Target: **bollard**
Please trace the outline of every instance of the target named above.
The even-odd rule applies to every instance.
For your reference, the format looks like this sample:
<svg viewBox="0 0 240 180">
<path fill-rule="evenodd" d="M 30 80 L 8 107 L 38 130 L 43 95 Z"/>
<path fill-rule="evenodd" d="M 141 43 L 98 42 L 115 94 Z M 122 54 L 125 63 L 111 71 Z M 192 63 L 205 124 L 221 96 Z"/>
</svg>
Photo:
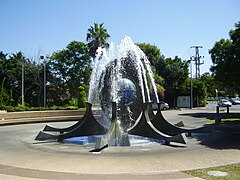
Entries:
<svg viewBox="0 0 240 180">
<path fill-rule="evenodd" d="M 229 114 L 229 107 L 231 106 L 227 105 L 227 114 Z"/>
<path fill-rule="evenodd" d="M 219 114 L 219 106 L 216 106 L 216 113 Z"/>
<path fill-rule="evenodd" d="M 216 111 L 217 115 L 215 119 L 215 124 L 221 124 L 221 118 L 219 114 L 219 106 L 216 106 Z"/>
</svg>

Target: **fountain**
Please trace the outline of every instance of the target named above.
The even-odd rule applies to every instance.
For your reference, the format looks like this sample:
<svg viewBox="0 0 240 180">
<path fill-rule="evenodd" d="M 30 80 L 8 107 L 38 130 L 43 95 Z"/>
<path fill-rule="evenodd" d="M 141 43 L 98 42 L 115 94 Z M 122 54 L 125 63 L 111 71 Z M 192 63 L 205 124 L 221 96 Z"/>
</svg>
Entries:
<svg viewBox="0 0 240 180">
<path fill-rule="evenodd" d="M 139 136 L 149 138 L 157 139 L 166 144 L 173 142 L 183 144 L 187 144 L 187 139 L 184 133 L 201 132 L 205 132 L 204 127 L 192 129 L 180 128 L 173 125 L 166 121 L 161 112 L 160 107 L 161 103 L 158 98 L 157 91 L 149 61 L 140 48 L 133 43 L 130 37 L 126 36 L 117 48 L 112 43 L 108 51 L 102 48 L 98 48 L 96 57 L 92 63 L 93 70 L 92 71 L 86 111 L 84 117 L 75 124 L 69 127 L 63 128 L 56 128 L 48 125 L 37 135 L 36 140 L 48 140 L 53 139 L 61 142 L 68 138 L 83 136 L 95 136 L 95 149 L 100 150 L 108 146 L 131 146 L 129 136 Z M 158 103 L 158 109 L 156 115 L 152 109 L 152 103 Z M 93 106 L 98 106 L 101 110 L 100 112 L 92 109 Z M 58 134 L 48 133 L 51 132 L 59 132 Z M 93 114 L 97 112 L 99 115 Z"/>
</svg>

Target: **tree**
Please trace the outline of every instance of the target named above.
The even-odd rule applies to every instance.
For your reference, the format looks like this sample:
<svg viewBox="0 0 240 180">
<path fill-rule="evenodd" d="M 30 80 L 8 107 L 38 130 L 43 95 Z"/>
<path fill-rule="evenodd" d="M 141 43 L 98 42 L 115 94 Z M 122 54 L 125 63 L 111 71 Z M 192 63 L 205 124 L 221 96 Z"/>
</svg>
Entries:
<svg viewBox="0 0 240 180">
<path fill-rule="evenodd" d="M 196 79 L 193 79 L 193 106 L 199 107 L 200 106 L 206 106 L 207 90 L 206 86 L 205 86 L 204 82 Z"/>
<path fill-rule="evenodd" d="M 67 45 L 66 49 L 56 52 L 50 57 L 50 61 L 48 62 L 48 66 L 52 74 L 52 79 L 48 81 L 50 81 L 51 85 L 49 91 L 53 94 L 59 92 L 64 93 L 59 95 L 55 94 L 54 96 L 59 98 L 58 103 L 65 100 L 67 101 L 72 98 L 78 98 L 78 87 L 81 85 L 85 85 L 89 84 L 91 70 L 90 63 L 90 59 L 87 46 L 83 42 L 73 41 Z"/>
<path fill-rule="evenodd" d="M 149 44 L 150 43 L 137 43 L 137 46 L 144 52 L 152 66 L 152 70 L 154 74 L 154 77 L 156 85 L 159 98 L 163 100 L 164 99 L 164 95 L 165 89 L 163 86 L 163 79 L 162 77 L 158 75 L 157 70 L 158 70 L 157 63 L 158 63 L 160 59 L 164 59 L 164 57 L 161 53 L 160 49 L 157 46 Z"/>
<path fill-rule="evenodd" d="M 192 83 L 193 101 L 193 106 L 196 107 L 202 106 L 206 106 L 207 90 L 207 88 L 204 81 L 199 79 L 192 79 Z M 188 77 L 184 83 L 183 83 L 179 86 L 178 93 L 179 96 L 189 96 L 191 92 L 191 79 Z"/>
<path fill-rule="evenodd" d="M 11 54 L 9 57 L 8 55 L 1 52 L 1 56 L 0 67 L 1 71 L 0 76 L 1 79 L 0 80 L 2 84 L 2 91 L 4 88 L 8 91 L 5 91 L 5 93 L 12 93 L 12 101 L 10 102 L 14 104 L 12 105 L 16 105 L 20 102 L 21 96 L 21 78 L 22 64 L 26 62 L 26 58 L 23 56 L 22 52 L 17 52 L 19 53 Z M 9 104 L 4 104 L 7 105 L 11 105 Z"/>
<path fill-rule="evenodd" d="M 7 54 L 6 54 L 1 51 L 0 52 L 0 77 L 1 83 L 4 78 L 6 74 L 5 75 L 6 71 L 5 66 L 6 66 L 7 60 Z"/>
<path fill-rule="evenodd" d="M 200 78 L 200 82 L 201 81 L 205 84 L 207 92 L 206 92 L 208 97 L 215 97 L 216 95 L 216 89 L 218 89 L 218 85 L 216 81 L 215 83 L 215 79 L 213 75 L 212 76 L 209 72 L 205 72 L 207 73 L 202 74 Z"/>
<path fill-rule="evenodd" d="M 96 23 L 94 23 L 94 26 L 92 26 L 88 29 L 87 34 L 86 41 L 87 39 L 88 44 L 87 44 L 89 48 L 89 53 L 92 58 L 95 58 L 98 47 L 100 47 L 104 48 L 104 47 L 108 48 L 109 47 L 109 43 L 108 45 L 107 40 L 110 36 L 107 31 L 102 22 L 100 25 Z"/>
<path fill-rule="evenodd" d="M 43 106 L 43 89 L 44 83 L 43 85 L 44 79 L 44 70 L 43 68 L 44 64 L 42 63 L 38 63 L 33 59 L 27 59 L 27 60 L 24 64 L 24 90 L 25 94 L 26 94 L 24 98 L 27 105 L 34 106 L 34 107 Z M 50 76 L 49 70 L 47 68 L 46 73 L 47 75 L 45 76 L 49 78 Z"/>
<path fill-rule="evenodd" d="M 162 56 L 160 50 L 157 46 L 146 43 L 137 43 L 137 45 L 145 54 L 148 58 L 148 59 L 153 67 L 156 69 L 157 63 L 160 58 L 164 58 L 163 54 Z"/>
<path fill-rule="evenodd" d="M 157 70 L 159 76 L 163 77 L 164 81 L 164 87 L 166 90 L 165 97 L 171 106 L 175 107 L 176 105 L 176 100 L 177 96 L 181 90 L 181 87 L 185 82 L 188 78 L 188 62 L 186 61 L 182 61 L 181 58 L 180 58 L 176 56 L 174 59 L 170 58 L 163 59 L 159 59 L 158 63 Z"/>
<path fill-rule="evenodd" d="M 4 78 L 1 84 L 0 93 L 0 107 L 3 106 L 11 105 L 12 98 L 11 95 L 12 95 L 10 91 L 10 94 L 4 86 L 4 82 L 5 80 Z"/>
<path fill-rule="evenodd" d="M 0 51 L 0 80 L 2 84 L 1 89 L 1 95 L 6 94 L 3 96 L 9 95 L 9 99 L 7 102 L 5 99 L 5 105 L 11 105 L 15 106 L 21 103 L 22 87 L 22 70 L 24 70 L 24 96 L 25 94 L 24 100 L 26 105 L 35 106 L 40 106 L 42 102 L 43 84 L 43 66 L 30 59 L 25 57 L 22 52 L 13 53 L 9 56 Z"/>
<path fill-rule="evenodd" d="M 240 22 L 239 22 L 234 25 L 236 29 L 232 30 L 230 30 L 229 35 L 230 35 L 230 39 L 222 39 L 218 41 L 214 44 L 213 48 L 209 50 L 213 64 L 213 65 L 210 70 L 212 71 L 216 79 L 221 85 L 226 87 L 229 91 L 233 93 L 240 92 L 240 80 L 239 82 L 240 76 L 239 70 L 240 68 Z"/>
</svg>

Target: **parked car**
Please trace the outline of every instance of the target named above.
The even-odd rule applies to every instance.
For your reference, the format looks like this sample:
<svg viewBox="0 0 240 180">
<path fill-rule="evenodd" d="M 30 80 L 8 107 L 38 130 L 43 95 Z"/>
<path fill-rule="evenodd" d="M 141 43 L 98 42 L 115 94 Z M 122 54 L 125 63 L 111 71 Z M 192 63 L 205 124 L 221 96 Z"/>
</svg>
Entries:
<svg viewBox="0 0 240 180">
<path fill-rule="evenodd" d="M 169 104 L 165 102 L 161 101 L 160 104 L 161 102 L 160 108 L 161 110 L 165 110 L 169 109 Z M 157 110 L 158 108 L 158 107 L 157 103 L 153 103 L 152 106 L 153 110 Z"/>
<path fill-rule="evenodd" d="M 239 105 L 240 104 L 240 100 L 236 98 L 230 98 L 229 101 L 234 105 Z"/>
<path fill-rule="evenodd" d="M 223 107 L 227 107 L 227 106 L 231 107 L 232 105 L 232 104 L 229 100 L 225 99 L 220 99 L 218 103 L 219 106 Z"/>
</svg>

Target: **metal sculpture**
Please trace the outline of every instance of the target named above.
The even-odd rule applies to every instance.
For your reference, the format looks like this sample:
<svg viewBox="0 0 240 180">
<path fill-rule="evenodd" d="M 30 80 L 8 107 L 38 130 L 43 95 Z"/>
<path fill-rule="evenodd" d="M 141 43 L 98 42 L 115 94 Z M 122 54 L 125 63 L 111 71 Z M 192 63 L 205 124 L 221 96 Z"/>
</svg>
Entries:
<svg viewBox="0 0 240 180">
<path fill-rule="evenodd" d="M 57 139 L 55 140 L 62 141 L 68 138 L 82 136 L 89 136 L 103 134 L 106 132 L 106 129 L 97 121 L 93 115 L 92 110 L 92 104 L 88 103 L 86 103 L 87 106 L 85 114 L 83 118 L 78 122 L 72 126 L 67 128 L 60 129 L 52 127 L 47 125 L 44 129 L 44 130 L 39 132 L 39 133 L 35 139 L 38 140 Z M 58 135 L 48 133 L 44 132 L 47 130 L 45 129 L 52 131 L 57 131 L 61 133 Z"/>
<path fill-rule="evenodd" d="M 134 135 L 164 140 L 165 144 L 175 143 L 186 144 L 187 140 L 185 133 L 208 132 L 205 127 L 196 128 L 194 129 L 180 128 L 169 123 L 162 115 L 155 85 L 149 61 L 141 50 L 133 43 L 129 37 L 125 37 L 119 48 L 120 55 L 107 62 L 111 58 L 107 58 L 102 61 L 106 64 L 99 64 L 100 60 L 107 56 L 106 52 L 100 49 L 96 58 L 92 73 L 90 84 L 88 101 L 86 107 L 85 116 L 72 126 L 64 128 L 58 128 L 46 125 L 44 129 L 37 134 L 36 140 L 56 140 L 60 142 L 67 138 L 83 136 L 96 136 L 95 149 L 100 150 L 110 145 L 113 146 L 132 146 L 128 135 Z M 94 116 L 92 108 L 92 102 L 99 104 L 101 106 L 102 118 L 98 119 Z M 154 101 L 158 103 L 158 107 L 156 115 L 153 111 L 151 102 Z M 60 134 L 54 134 L 49 132 L 57 132 Z"/>
</svg>

